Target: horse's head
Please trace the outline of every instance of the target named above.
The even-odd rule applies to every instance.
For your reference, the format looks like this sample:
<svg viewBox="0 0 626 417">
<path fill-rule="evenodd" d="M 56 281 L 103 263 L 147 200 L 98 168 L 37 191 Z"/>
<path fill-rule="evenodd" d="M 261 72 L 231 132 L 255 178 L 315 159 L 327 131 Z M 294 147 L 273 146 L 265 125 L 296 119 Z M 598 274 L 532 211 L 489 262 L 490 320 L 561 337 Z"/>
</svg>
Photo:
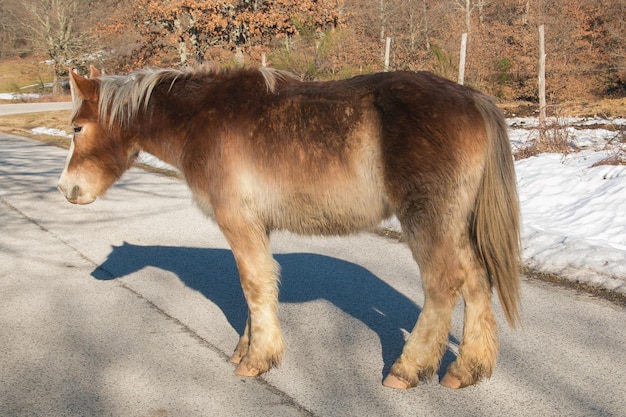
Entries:
<svg viewBox="0 0 626 417">
<path fill-rule="evenodd" d="M 132 164 L 138 153 L 138 149 L 133 146 L 130 133 L 114 124 L 110 124 L 105 112 L 99 107 L 103 105 L 100 99 L 101 80 L 97 79 L 100 75 L 96 69 L 92 67 L 89 79 L 70 71 L 70 83 L 74 105 L 72 120 L 74 132 L 65 166 L 58 183 L 58 188 L 62 192 L 69 202 L 76 204 L 89 204 L 104 193 Z"/>
</svg>

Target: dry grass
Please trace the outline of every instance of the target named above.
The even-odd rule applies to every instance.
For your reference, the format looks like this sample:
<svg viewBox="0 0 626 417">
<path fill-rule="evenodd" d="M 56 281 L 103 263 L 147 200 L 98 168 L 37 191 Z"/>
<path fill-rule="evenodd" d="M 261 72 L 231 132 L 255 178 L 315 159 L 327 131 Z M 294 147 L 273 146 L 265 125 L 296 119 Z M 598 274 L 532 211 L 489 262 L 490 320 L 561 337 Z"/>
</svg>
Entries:
<svg viewBox="0 0 626 417">
<path fill-rule="evenodd" d="M 607 157 L 600 161 L 593 164 L 593 167 L 603 165 L 626 165 L 626 127 L 622 126 L 620 130 L 617 132 L 615 137 L 613 138 L 606 144 L 605 149 L 607 152 Z"/>
<path fill-rule="evenodd" d="M 557 153 L 566 155 L 580 151 L 575 145 L 567 117 L 600 117 L 609 119 L 613 117 L 623 117 L 626 113 L 626 98 L 619 99 L 607 99 L 599 100 L 593 103 L 568 103 L 548 107 L 548 117 L 546 123 L 528 132 L 533 138 L 527 144 L 513 153 L 516 160 L 524 159 L 544 153 Z M 596 126 L 615 132 L 615 137 L 606 144 L 604 149 L 607 153 L 607 158 L 594 164 L 594 166 L 603 165 L 626 165 L 626 139 L 625 126 L 610 124 Z M 520 107 L 502 106 L 505 113 L 510 115 L 520 109 L 530 115 L 536 115 L 536 110 L 529 107 L 529 103 L 523 103 Z"/>
<path fill-rule="evenodd" d="M 562 110 L 563 114 L 574 117 L 592 117 L 596 116 L 605 118 L 622 117 L 626 116 L 626 97 L 624 98 L 608 98 L 595 100 L 592 102 L 587 101 L 573 102 L 566 102 L 559 106 Z"/>
<path fill-rule="evenodd" d="M 21 87 L 48 82 L 52 81 L 52 73 L 50 67 L 43 62 L 43 59 L 32 59 L 34 58 L 23 59 L 15 58 L 17 59 L 0 60 L 0 92 L 17 92 Z M 34 90 L 27 90 L 24 92 L 29 92 Z"/>
<path fill-rule="evenodd" d="M 595 116 L 608 118 L 619 117 L 624 117 L 626 114 L 626 98 L 603 98 L 592 101 L 572 101 L 559 103 L 558 106 L 549 106 L 548 111 L 548 115 L 556 116 L 581 117 L 595 117 Z M 498 103 L 498 107 L 508 116 L 529 117 L 537 117 L 539 113 L 538 103 L 523 101 Z"/>
<path fill-rule="evenodd" d="M 48 135 L 36 135 L 30 130 L 39 127 L 43 127 L 63 130 L 67 132 L 71 132 L 70 120 L 70 110 L 59 111 L 13 115 L 5 116 L 0 117 L 0 130 L 4 132 L 29 137 L 51 144 L 67 148 L 71 139 L 63 137 Z"/>
<path fill-rule="evenodd" d="M 565 155 L 579 151 L 573 144 L 568 122 L 565 116 L 555 116 L 549 118 L 532 132 L 535 137 L 524 146 L 513 153 L 516 160 L 523 159 L 538 155 L 544 153 L 559 153 Z"/>
<path fill-rule="evenodd" d="M 615 166 L 620 165 L 626 165 L 626 153 L 622 151 L 617 151 L 613 153 L 610 153 L 608 157 L 604 159 L 593 164 L 592 167 L 607 165 L 611 165 Z"/>
</svg>

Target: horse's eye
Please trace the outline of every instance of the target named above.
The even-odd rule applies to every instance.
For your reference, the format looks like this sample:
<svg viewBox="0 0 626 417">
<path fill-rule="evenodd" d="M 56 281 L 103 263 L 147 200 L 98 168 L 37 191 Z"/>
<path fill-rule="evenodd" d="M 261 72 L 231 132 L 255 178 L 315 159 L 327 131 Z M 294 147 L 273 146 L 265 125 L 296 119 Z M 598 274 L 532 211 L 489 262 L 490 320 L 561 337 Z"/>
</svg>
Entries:
<svg viewBox="0 0 626 417">
<path fill-rule="evenodd" d="M 82 126 L 74 126 L 73 131 L 74 129 L 74 134 L 77 135 L 75 134 L 80 134 L 82 130 Z"/>
</svg>

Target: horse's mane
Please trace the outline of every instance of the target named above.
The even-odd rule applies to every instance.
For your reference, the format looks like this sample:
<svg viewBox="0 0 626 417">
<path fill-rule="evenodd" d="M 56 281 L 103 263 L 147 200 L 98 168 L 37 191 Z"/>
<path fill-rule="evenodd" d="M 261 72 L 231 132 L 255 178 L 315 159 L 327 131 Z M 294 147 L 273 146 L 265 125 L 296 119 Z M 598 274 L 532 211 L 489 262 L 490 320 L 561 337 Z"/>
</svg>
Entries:
<svg viewBox="0 0 626 417">
<path fill-rule="evenodd" d="M 124 125 L 134 118 L 137 114 L 146 109 L 155 86 L 166 83 L 171 89 L 177 81 L 185 79 L 194 74 L 213 75 L 217 79 L 222 79 L 243 74 L 260 74 L 265 84 L 267 93 L 274 94 L 279 83 L 289 80 L 294 80 L 298 78 L 289 72 L 268 68 L 260 68 L 256 70 L 212 70 L 204 68 L 197 68 L 193 69 L 144 69 L 133 72 L 127 75 L 104 75 L 97 78 L 100 82 L 99 91 L 99 117 L 101 121 L 109 117 L 109 128 L 116 123 Z"/>
<path fill-rule="evenodd" d="M 268 93 L 275 94 L 277 85 L 280 82 L 284 82 L 290 80 L 301 80 L 297 76 L 289 72 L 282 70 L 273 69 L 273 68 L 262 67 L 257 70 L 260 72 L 264 79 L 266 87 Z"/>
</svg>

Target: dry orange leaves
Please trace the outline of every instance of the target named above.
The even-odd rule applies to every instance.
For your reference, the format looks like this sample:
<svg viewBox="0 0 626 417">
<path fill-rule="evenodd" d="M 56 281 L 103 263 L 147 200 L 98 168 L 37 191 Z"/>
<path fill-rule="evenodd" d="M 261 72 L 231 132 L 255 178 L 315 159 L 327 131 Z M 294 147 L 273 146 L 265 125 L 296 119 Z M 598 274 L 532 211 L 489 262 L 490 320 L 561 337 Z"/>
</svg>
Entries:
<svg viewBox="0 0 626 417">
<path fill-rule="evenodd" d="M 200 60 L 209 47 L 218 45 L 232 49 L 239 48 L 244 49 L 251 46 L 269 44 L 273 39 L 288 35 L 296 35 L 302 27 L 320 30 L 337 25 L 341 19 L 339 9 L 341 2 L 336 0 L 263 0 L 224 1 L 208 0 L 203 1 L 185 0 L 139 0 L 134 2 L 131 11 L 131 20 L 139 32 L 143 50 L 150 53 L 158 53 L 160 49 L 166 49 L 178 44 L 179 48 Z M 128 15 L 120 17 L 124 22 L 128 22 Z"/>
</svg>

